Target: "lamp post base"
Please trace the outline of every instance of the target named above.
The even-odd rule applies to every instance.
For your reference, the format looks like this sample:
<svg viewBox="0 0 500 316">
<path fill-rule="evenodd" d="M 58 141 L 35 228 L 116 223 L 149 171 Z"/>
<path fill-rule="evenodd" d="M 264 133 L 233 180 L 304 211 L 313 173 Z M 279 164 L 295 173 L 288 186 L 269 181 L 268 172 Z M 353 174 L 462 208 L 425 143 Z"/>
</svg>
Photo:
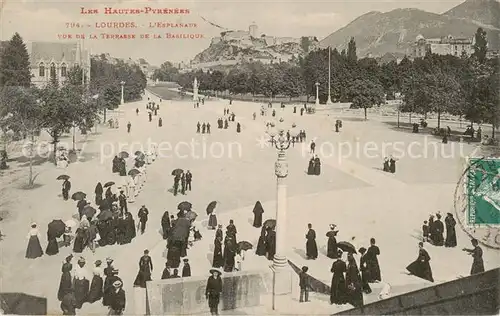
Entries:
<svg viewBox="0 0 500 316">
<path fill-rule="evenodd" d="M 273 273 L 273 278 L 272 301 L 272 310 L 279 310 L 278 302 L 278 298 L 286 296 L 292 294 L 292 270 L 288 265 L 284 267 L 275 267 L 274 265 L 270 267 Z"/>
</svg>

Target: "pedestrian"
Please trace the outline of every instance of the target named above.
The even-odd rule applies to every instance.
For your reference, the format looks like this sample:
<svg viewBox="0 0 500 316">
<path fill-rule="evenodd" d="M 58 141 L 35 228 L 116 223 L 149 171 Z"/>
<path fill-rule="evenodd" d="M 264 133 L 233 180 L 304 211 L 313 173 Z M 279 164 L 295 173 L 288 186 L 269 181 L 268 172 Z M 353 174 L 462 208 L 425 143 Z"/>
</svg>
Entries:
<svg viewBox="0 0 500 316">
<path fill-rule="evenodd" d="M 434 228 L 433 234 L 434 238 L 434 242 L 433 245 L 436 246 L 443 246 L 444 244 L 444 239 L 443 235 L 444 231 L 444 226 L 441 220 L 441 214 L 437 212 L 436 217 L 438 219 L 436 219 L 433 224 Z"/>
<path fill-rule="evenodd" d="M 206 130 L 206 123 L 203 123 L 202 126 L 202 133 L 204 134 Z"/>
<path fill-rule="evenodd" d="M 449 213 L 447 213 L 447 217 L 445 218 L 446 234 L 445 247 L 455 247 L 457 244 L 455 226 L 456 226 L 456 222 L 453 216 L 453 214 Z"/>
<path fill-rule="evenodd" d="M 88 300 L 89 303 L 93 303 L 102 299 L 103 295 L 103 283 L 102 274 L 103 272 L 101 267 L 102 261 L 98 259 L 95 263 L 95 267 L 93 270 L 93 277 L 91 282 Z"/>
<path fill-rule="evenodd" d="M 115 118 L 114 123 L 114 128 L 118 129 L 119 127 L 119 122 L 117 118 Z"/>
<path fill-rule="evenodd" d="M 145 234 L 144 233 L 146 227 L 146 224 L 148 220 L 148 217 L 149 211 L 143 204 L 138 213 L 139 222 L 141 234 Z"/>
<path fill-rule="evenodd" d="M 170 216 L 168 211 L 165 211 L 162 217 L 161 221 L 162 231 L 162 235 L 164 240 L 167 240 L 169 236 L 169 232 L 171 227 Z"/>
<path fill-rule="evenodd" d="M 468 252 L 473 258 L 473 261 L 470 273 L 472 275 L 484 272 L 485 271 L 484 264 L 482 256 L 483 256 L 483 252 L 479 245 L 478 241 L 476 239 L 472 239 L 471 242 L 474 248 L 472 249 L 463 248 L 463 252 L 464 251 Z"/>
<path fill-rule="evenodd" d="M 54 234 L 56 232 L 54 232 L 49 229 L 47 231 L 47 237 L 48 243 L 45 252 L 45 254 L 50 255 L 54 255 L 58 253 L 59 253 L 59 249 L 57 239 L 58 236 Z"/>
<path fill-rule="evenodd" d="M 139 110 L 140 109 L 136 108 L 136 115 L 139 115 Z"/>
<path fill-rule="evenodd" d="M 85 269 L 86 262 L 84 258 L 80 257 L 77 263 L 77 266 L 75 270 L 74 277 L 74 282 L 73 286 L 75 291 L 76 304 L 77 302 L 76 308 L 81 309 L 83 304 L 83 303 L 87 302 L 90 286 L 89 276 L 86 267 Z"/>
<path fill-rule="evenodd" d="M 346 273 L 346 278 L 347 292 L 348 302 L 354 307 L 359 307 L 363 306 L 363 291 L 360 273 L 358 268 L 354 257 L 352 253 L 348 253 L 348 263 Z"/>
<path fill-rule="evenodd" d="M 378 247 L 374 238 L 370 238 L 370 247 L 368 247 L 366 254 L 366 259 L 367 267 L 369 272 L 370 278 L 369 282 L 372 283 L 379 281 L 380 283 L 381 279 L 381 276 L 379 264 L 377 256 L 380 255 L 380 251 Z"/>
<path fill-rule="evenodd" d="M 273 260 L 274 256 L 276 253 L 276 234 L 275 230 L 271 227 L 267 227 L 266 242 L 266 247 L 267 259 L 269 260 Z"/>
<path fill-rule="evenodd" d="M 208 278 L 207 282 L 205 295 L 209 306 L 211 315 L 218 315 L 218 307 L 220 300 L 220 296 L 222 292 L 222 285 L 221 272 L 216 269 L 211 269 L 210 272 L 212 275 Z"/>
<path fill-rule="evenodd" d="M 147 281 L 151 281 L 151 275 L 153 270 L 153 266 L 151 257 L 149 255 L 149 250 L 145 249 L 144 252 L 143 256 L 140 258 L 139 263 L 139 270 L 136 278 L 134 282 L 134 286 L 144 288 L 146 288 L 146 283 Z"/>
<path fill-rule="evenodd" d="M 100 206 L 103 199 L 103 188 L 101 182 L 98 182 L 95 188 L 95 204 L 98 206 Z"/>
<path fill-rule="evenodd" d="M 300 273 L 299 274 L 299 281 L 300 293 L 299 302 L 309 302 L 309 290 L 310 286 L 309 281 L 309 277 L 307 273 L 308 272 L 308 268 L 307 266 L 303 266 Z"/>
<path fill-rule="evenodd" d="M 109 315 L 122 315 L 126 305 L 126 296 L 124 291 L 122 287 L 123 285 L 122 281 L 118 280 L 112 284 L 113 288 L 113 289 L 110 293 Z"/>
<path fill-rule="evenodd" d="M 64 297 L 67 293 L 69 293 L 73 286 L 72 283 L 73 280 L 71 274 L 73 267 L 71 263 L 72 257 L 74 256 L 70 255 L 66 257 L 65 261 L 62 266 L 61 271 L 62 273 L 58 290 L 58 294 L 57 295 L 59 300 L 62 301 Z"/>
<path fill-rule="evenodd" d="M 260 228 L 262 225 L 262 215 L 264 212 L 262 205 L 260 201 L 257 201 L 253 209 L 254 217 L 253 226 L 257 228 Z"/>
<path fill-rule="evenodd" d="M 130 133 L 131 129 L 131 125 L 130 120 L 127 124 L 127 132 Z"/>
<path fill-rule="evenodd" d="M 174 178 L 174 186 L 173 188 L 174 192 L 173 192 L 175 197 L 176 196 L 178 192 L 179 185 L 180 179 L 180 175 L 178 174 L 176 174 Z"/>
<path fill-rule="evenodd" d="M 62 185 L 62 195 L 64 200 L 68 200 L 69 196 L 69 194 L 71 187 L 71 181 L 70 183 L 69 179 L 65 179 Z"/>
<path fill-rule="evenodd" d="M 120 193 L 118 197 L 120 210 L 120 215 L 123 216 L 125 212 L 128 212 L 127 202 L 127 198 L 125 195 L 123 190 L 120 190 Z"/>
<path fill-rule="evenodd" d="M 389 161 L 389 169 L 391 173 L 395 173 L 396 171 L 396 161 L 398 160 L 391 155 Z"/>
<path fill-rule="evenodd" d="M 193 174 L 189 171 L 191 170 L 187 170 L 186 175 L 186 190 L 191 191 L 192 175 Z"/>
<path fill-rule="evenodd" d="M 148 114 L 149 122 L 153 121 L 152 120 L 152 112 L 149 112 Z"/>
<path fill-rule="evenodd" d="M 429 227 L 427 223 L 429 222 L 425 221 L 424 222 L 423 226 L 422 224 L 423 241 L 424 242 L 429 242 Z"/>
<path fill-rule="evenodd" d="M 88 245 L 92 252 L 95 253 L 96 246 L 99 241 L 101 237 L 100 237 L 97 225 L 97 219 L 94 218 L 90 223 L 88 230 L 88 234 L 89 240 Z"/>
<path fill-rule="evenodd" d="M 316 145 L 314 141 L 311 141 L 310 146 L 310 153 L 313 154 L 315 153 L 315 147 Z"/>
<path fill-rule="evenodd" d="M 423 246 L 423 242 L 419 242 L 418 247 L 419 245 L 419 253 L 417 259 L 405 268 L 409 273 L 416 276 L 434 283 L 433 275 L 432 277 L 432 271 L 429 263 L 431 259 L 429 255 Z"/>
<path fill-rule="evenodd" d="M 162 127 L 162 119 L 161 116 L 158 120 L 158 127 Z"/>
<path fill-rule="evenodd" d="M 238 133 L 242 132 L 241 131 L 241 125 L 238 121 L 236 131 Z"/>
<path fill-rule="evenodd" d="M 184 173 L 182 173 L 181 178 L 181 194 L 185 195 L 186 189 L 186 177 Z"/>
<path fill-rule="evenodd" d="M 338 250 L 336 237 L 339 231 L 335 229 L 337 225 L 333 224 L 330 224 L 330 231 L 326 233 L 327 238 L 328 236 L 327 247 L 327 257 L 333 259 L 337 259 Z"/>
<path fill-rule="evenodd" d="M 316 236 L 316 232 L 312 227 L 312 225 L 310 222 L 308 225 L 308 231 L 306 235 L 305 236 L 307 240 L 306 245 L 306 255 L 308 260 L 310 259 L 315 260 L 318 256 L 318 252 L 317 245 L 315 240 Z"/>
<path fill-rule="evenodd" d="M 337 255 L 338 259 L 332 264 L 331 271 L 333 273 L 332 278 L 331 284 L 330 303 L 340 305 L 347 303 L 347 288 L 346 284 L 345 275 L 344 275 L 347 271 L 347 267 L 345 263 L 342 259 L 342 251 L 339 250 Z"/>
<path fill-rule="evenodd" d="M 209 122 L 208 124 L 207 122 L 206 127 L 207 134 L 210 134 L 211 130 L 210 131 L 211 126 Z"/>
<path fill-rule="evenodd" d="M 60 307 L 63 313 L 63 315 L 76 315 L 76 308 L 77 304 L 73 288 L 69 288 L 65 295 L 64 296 L 61 301 Z"/>
<path fill-rule="evenodd" d="M 165 267 L 162 273 L 161 279 L 163 280 L 165 279 L 169 279 L 171 277 L 170 272 L 169 265 L 168 267 L 168 262 L 166 262 L 165 265 Z"/>
<path fill-rule="evenodd" d="M 200 131 L 201 125 L 199 121 L 197 124 L 197 128 L 196 133 L 200 133 Z"/>
<path fill-rule="evenodd" d="M 182 271 L 182 277 L 190 277 L 191 275 L 191 268 L 189 262 L 190 261 L 186 258 L 184 258 L 183 261 L 184 263 Z"/>
<path fill-rule="evenodd" d="M 365 256 L 366 252 L 366 248 L 362 247 L 359 250 L 360 256 L 361 254 L 360 261 L 360 267 L 362 284 L 363 292 L 369 295 L 372 291 L 370 286 L 368 282 L 369 278 L 368 271 L 366 263 L 366 258 Z"/>
<path fill-rule="evenodd" d="M 25 257 L 29 259 L 34 259 L 42 256 L 43 252 L 42 248 L 40 244 L 40 236 L 39 231 L 37 228 L 37 224 L 32 222 L 31 227 L 31 228 L 28 235 L 28 243 L 26 251 Z"/>
<path fill-rule="evenodd" d="M 316 155 L 314 159 L 314 175 L 320 175 L 321 173 L 321 162 L 318 156 Z"/>
<path fill-rule="evenodd" d="M 222 237 L 216 237 L 214 241 L 214 250 L 212 263 L 212 267 L 216 268 L 220 268 L 224 266 L 224 261 L 222 249 Z"/>
</svg>

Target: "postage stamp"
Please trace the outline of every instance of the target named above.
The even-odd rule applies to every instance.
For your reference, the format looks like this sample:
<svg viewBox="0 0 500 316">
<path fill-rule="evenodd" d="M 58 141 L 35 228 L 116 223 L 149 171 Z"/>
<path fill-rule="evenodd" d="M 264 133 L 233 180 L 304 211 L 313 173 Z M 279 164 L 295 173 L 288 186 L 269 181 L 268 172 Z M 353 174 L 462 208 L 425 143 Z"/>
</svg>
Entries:
<svg viewBox="0 0 500 316">
<path fill-rule="evenodd" d="M 500 158 L 472 158 L 468 160 L 466 189 L 467 193 L 467 224 L 472 225 L 500 225 Z"/>
</svg>

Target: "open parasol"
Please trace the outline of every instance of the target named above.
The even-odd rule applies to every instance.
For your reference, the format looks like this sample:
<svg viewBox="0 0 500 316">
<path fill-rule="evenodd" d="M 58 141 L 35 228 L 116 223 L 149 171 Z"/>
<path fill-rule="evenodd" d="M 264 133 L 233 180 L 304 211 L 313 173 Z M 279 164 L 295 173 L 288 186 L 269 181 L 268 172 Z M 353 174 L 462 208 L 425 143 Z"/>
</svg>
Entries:
<svg viewBox="0 0 500 316">
<path fill-rule="evenodd" d="M 144 154 L 144 153 L 140 151 L 136 151 L 134 154 L 137 156 L 145 155 Z"/>
<path fill-rule="evenodd" d="M 177 208 L 179 209 L 177 210 L 183 211 L 187 211 L 191 210 L 192 206 L 192 204 L 191 203 L 187 201 L 182 201 L 184 202 L 179 203 Z"/>
<path fill-rule="evenodd" d="M 112 218 L 113 217 L 113 213 L 108 209 L 106 209 L 102 211 L 97 215 L 97 218 L 101 221 L 105 221 Z"/>
<path fill-rule="evenodd" d="M 76 192 L 72 194 L 72 199 L 76 201 L 85 199 L 86 198 L 86 194 L 80 191 Z"/>
<path fill-rule="evenodd" d="M 88 205 L 86 205 L 83 209 L 82 213 L 84 216 L 85 214 L 87 218 L 91 218 L 95 215 L 97 211 L 92 206 Z"/>
<path fill-rule="evenodd" d="M 355 246 L 350 243 L 346 241 L 340 241 L 342 242 L 338 242 L 337 245 L 338 248 L 345 252 L 352 253 L 356 254 L 357 252 Z"/>
<path fill-rule="evenodd" d="M 241 241 L 236 245 L 238 245 L 238 249 L 246 251 L 252 249 L 253 247 L 253 246 L 250 242 L 246 241 Z"/>
<path fill-rule="evenodd" d="M 65 223 L 61 220 L 52 220 L 48 225 L 48 235 L 57 238 L 63 235 L 65 231 L 66 227 Z"/>
<path fill-rule="evenodd" d="M 110 187 L 116 184 L 114 183 L 116 182 L 110 181 L 108 182 L 103 186 L 106 187 Z"/>
<path fill-rule="evenodd" d="M 209 203 L 206 209 L 206 211 L 207 215 L 211 214 L 214 210 L 217 205 L 217 201 L 213 201 Z"/>
<path fill-rule="evenodd" d="M 172 176 L 176 176 L 182 174 L 183 172 L 183 170 L 178 168 L 176 169 L 174 169 L 171 174 Z"/>
<path fill-rule="evenodd" d="M 187 212 L 185 216 L 188 220 L 193 221 L 197 218 L 198 214 L 195 212 L 191 210 L 187 211 Z"/>
<path fill-rule="evenodd" d="M 58 180 L 68 180 L 70 177 L 67 175 L 61 175 L 56 178 Z"/>
<path fill-rule="evenodd" d="M 134 168 L 134 169 L 129 170 L 128 175 L 134 177 L 141 173 L 139 170 Z"/>
<path fill-rule="evenodd" d="M 118 155 L 118 157 L 122 158 L 126 159 L 124 158 L 129 158 L 129 153 L 124 151 L 120 152 Z"/>
</svg>

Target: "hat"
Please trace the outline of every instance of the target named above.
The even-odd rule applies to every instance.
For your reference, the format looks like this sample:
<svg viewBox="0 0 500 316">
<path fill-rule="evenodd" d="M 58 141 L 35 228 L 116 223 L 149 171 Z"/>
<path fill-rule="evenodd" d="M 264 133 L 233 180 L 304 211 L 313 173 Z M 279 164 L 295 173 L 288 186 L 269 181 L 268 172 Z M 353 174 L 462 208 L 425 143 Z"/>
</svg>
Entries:
<svg viewBox="0 0 500 316">
<path fill-rule="evenodd" d="M 213 268 L 208 271 L 212 274 L 216 272 L 217 273 L 220 275 L 223 273 L 218 269 Z"/>
<path fill-rule="evenodd" d="M 366 248 L 362 247 L 361 248 L 360 247 L 358 251 L 360 252 L 358 253 L 364 254 L 366 252 Z"/>
<path fill-rule="evenodd" d="M 307 266 L 303 266 L 301 270 L 303 271 L 301 272 L 307 272 L 308 271 L 308 267 Z"/>
<path fill-rule="evenodd" d="M 34 222 L 32 222 L 31 225 L 32 228 L 36 227 L 38 225 Z"/>
<path fill-rule="evenodd" d="M 113 269 L 112 272 L 114 274 L 118 274 L 119 272 L 119 270 L 117 269 Z"/>
<path fill-rule="evenodd" d="M 333 230 L 338 226 L 334 224 L 330 224 L 330 229 Z"/>
<path fill-rule="evenodd" d="M 78 260 L 78 263 L 85 263 L 86 262 L 84 258 L 82 257 L 81 256 Z"/>
<path fill-rule="evenodd" d="M 102 261 L 100 260 L 96 260 L 95 263 L 96 266 L 100 266 L 102 263 Z"/>
<path fill-rule="evenodd" d="M 188 262 L 189 260 L 190 259 L 187 258 L 183 259 L 183 262 Z"/>
<path fill-rule="evenodd" d="M 118 280 L 116 281 L 112 284 L 115 288 L 121 287 L 123 283 L 119 280 Z"/>
<path fill-rule="evenodd" d="M 66 257 L 66 261 L 71 261 L 73 257 L 73 256 L 71 253 L 70 255 Z"/>
<path fill-rule="evenodd" d="M 452 216 L 453 216 L 453 214 L 449 212 L 448 211 L 447 215 Z"/>
<path fill-rule="evenodd" d="M 108 257 L 107 259 L 106 257 L 106 262 L 108 263 L 112 263 L 114 260 L 112 258 Z"/>
</svg>

